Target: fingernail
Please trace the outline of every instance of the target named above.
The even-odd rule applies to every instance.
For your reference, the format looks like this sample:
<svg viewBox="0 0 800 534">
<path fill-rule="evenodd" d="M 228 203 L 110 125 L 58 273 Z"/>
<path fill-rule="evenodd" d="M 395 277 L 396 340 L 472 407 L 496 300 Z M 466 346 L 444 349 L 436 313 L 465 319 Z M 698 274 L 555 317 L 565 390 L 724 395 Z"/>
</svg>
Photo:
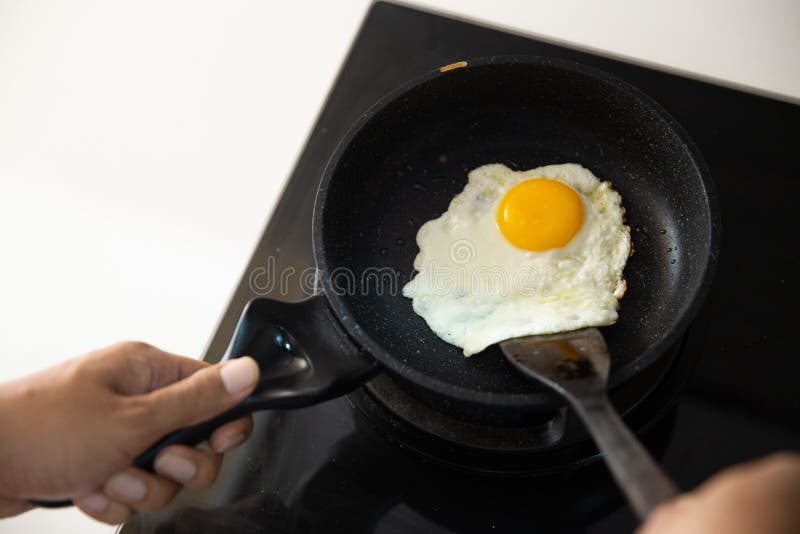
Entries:
<svg viewBox="0 0 800 534">
<path fill-rule="evenodd" d="M 173 454 L 167 453 L 158 457 L 154 463 L 154 467 L 157 472 L 170 478 L 178 482 L 186 483 L 192 480 L 197 472 L 197 468 L 193 462 L 183 457 Z"/>
<path fill-rule="evenodd" d="M 145 497 L 147 489 L 145 483 L 137 477 L 125 472 L 121 472 L 114 475 L 109 479 L 105 487 L 106 491 L 114 497 L 118 497 L 127 501 L 140 501 Z"/>
<path fill-rule="evenodd" d="M 226 390 L 232 395 L 238 393 L 252 385 L 257 381 L 259 374 L 258 366 L 254 359 L 248 356 L 236 358 L 223 365 L 220 371 L 220 377 Z"/>
<path fill-rule="evenodd" d="M 107 497 L 101 493 L 93 493 L 80 498 L 78 501 L 79 506 L 92 513 L 102 513 L 109 507 L 109 501 Z"/>
<path fill-rule="evenodd" d="M 224 439 L 218 449 L 217 452 L 221 453 L 231 449 L 239 445 L 246 440 L 246 435 L 243 433 L 236 433 Z"/>
</svg>

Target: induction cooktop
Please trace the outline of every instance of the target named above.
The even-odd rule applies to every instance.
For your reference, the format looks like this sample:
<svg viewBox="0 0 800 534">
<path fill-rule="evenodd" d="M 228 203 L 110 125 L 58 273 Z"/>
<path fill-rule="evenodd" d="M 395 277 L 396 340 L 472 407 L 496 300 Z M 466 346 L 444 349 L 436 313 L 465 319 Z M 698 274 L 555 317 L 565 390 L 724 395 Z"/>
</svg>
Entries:
<svg viewBox="0 0 800 534">
<path fill-rule="evenodd" d="M 396 4 L 377 1 L 371 7 L 248 266 L 206 349 L 205 360 L 215 362 L 223 355 L 243 307 L 249 299 L 260 296 L 297 301 L 317 290 L 308 275 L 314 268 L 311 240 L 311 218 L 316 188 L 328 158 L 351 124 L 375 101 L 410 78 L 459 60 L 490 55 L 527 54 L 564 58 L 601 68 L 643 90 L 672 114 L 699 146 L 716 182 L 723 219 L 722 253 L 711 295 L 657 389 L 626 418 L 683 489 L 690 489 L 723 467 L 779 450 L 800 448 L 800 396 L 796 395 L 800 364 L 790 333 L 795 324 L 800 261 L 792 212 L 800 191 L 794 160 L 800 141 L 800 106 L 774 100 Z M 383 376 L 367 388 L 308 409 L 257 413 L 254 433 L 245 445 L 227 454 L 218 480 L 209 491 L 183 491 L 169 508 L 156 513 L 139 514 L 120 529 L 123 533 L 320 532 L 374 533 L 517 532 L 522 531 L 606 533 L 631 532 L 637 523 L 592 450 L 571 463 L 571 469 L 502 476 L 488 468 L 460 469 L 443 461 L 377 401 L 376 391 L 393 392 Z M 287 273 L 280 283 L 270 282 L 275 272 Z"/>
</svg>

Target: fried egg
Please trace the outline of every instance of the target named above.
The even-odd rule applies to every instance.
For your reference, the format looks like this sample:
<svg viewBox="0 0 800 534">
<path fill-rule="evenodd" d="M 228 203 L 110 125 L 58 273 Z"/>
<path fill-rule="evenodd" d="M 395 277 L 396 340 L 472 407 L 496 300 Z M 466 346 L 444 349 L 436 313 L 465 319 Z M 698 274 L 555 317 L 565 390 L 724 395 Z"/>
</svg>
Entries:
<svg viewBox="0 0 800 534">
<path fill-rule="evenodd" d="M 607 181 L 602 182 L 587 169 L 577 164 L 552 165 L 517 172 L 501 164 L 488 164 L 471 171 L 465 189 L 453 198 L 445 214 L 422 225 L 415 238 L 420 251 L 413 264 L 417 274 L 403 289 L 403 294 L 412 299 L 413 308 L 440 338 L 463 349 L 465 356 L 474 354 L 497 342 L 514 337 L 561 332 L 587 327 L 613 324 L 617 319 L 618 300 L 625 294 L 626 284 L 622 273 L 631 251 L 630 229 L 624 224 L 621 197 Z"/>
</svg>

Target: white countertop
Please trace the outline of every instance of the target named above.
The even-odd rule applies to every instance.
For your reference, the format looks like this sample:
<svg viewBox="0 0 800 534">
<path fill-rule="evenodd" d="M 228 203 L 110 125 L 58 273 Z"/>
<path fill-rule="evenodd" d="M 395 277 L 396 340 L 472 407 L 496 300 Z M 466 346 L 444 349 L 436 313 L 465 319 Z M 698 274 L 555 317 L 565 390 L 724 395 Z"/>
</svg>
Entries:
<svg viewBox="0 0 800 534">
<path fill-rule="evenodd" d="M 3 355 L 0 382 L 120 339 L 141 339 L 177 353 L 198 357 L 240 275 L 369 4 L 366 0 L 271 3 L 255 1 L 30 1 L 0 0 L 0 289 L 0 348 Z M 605 52 L 799 101 L 800 3 L 793 0 L 699 2 L 492 0 L 430 0 L 418 4 L 512 29 Z M 112 532 L 111 528 L 86 519 L 74 510 L 34 511 L 16 519 L 0 520 L 0 532 Z"/>
</svg>

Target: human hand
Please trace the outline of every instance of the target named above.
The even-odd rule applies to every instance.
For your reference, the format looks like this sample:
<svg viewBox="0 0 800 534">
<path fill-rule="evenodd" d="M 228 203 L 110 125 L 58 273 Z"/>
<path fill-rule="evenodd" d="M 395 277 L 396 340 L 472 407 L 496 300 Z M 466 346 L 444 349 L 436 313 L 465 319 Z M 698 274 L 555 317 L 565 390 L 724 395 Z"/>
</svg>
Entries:
<svg viewBox="0 0 800 534">
<path fill-rule="evenodd" d="M 636 534 L 754 534 L 795 534 L 800 532 L 800 455 L 795 453 L 779 453 L 756 461 L 728 468 L 710 479 L 694 491 L 681 495 L 658 507 Z"/>
<path fill-rule="evenodd" d="M 30 376 L 0 385 L 0 517 L 15 515 L 32 507 L 28 500 L 55 500 L 72 499 L 76 506 L 95 519 L 112 524 L 124 522 L 135 511 L 150 511 L 166 505 L 183 485 L 196 488 L 209 486 L 214 480 L 221 462 L 221 453 L 243 442 L 252 430 L 252 417 L 245 417 L 218 428 L 208 440 L 212 453 L 181 445 L 172 445 L 161 451 L 154 462 L 155 475 L 131 466 L 133 460 L 162 437 L 179 428 L 202 422 L 236 405 L 253 391 L 258 381 L 259 368 L 252 358 L 244 357 L 213 366 L 203 362 L 170 354 L 143 343 L 124 342 L 66 362 Z"/>
</svg>

